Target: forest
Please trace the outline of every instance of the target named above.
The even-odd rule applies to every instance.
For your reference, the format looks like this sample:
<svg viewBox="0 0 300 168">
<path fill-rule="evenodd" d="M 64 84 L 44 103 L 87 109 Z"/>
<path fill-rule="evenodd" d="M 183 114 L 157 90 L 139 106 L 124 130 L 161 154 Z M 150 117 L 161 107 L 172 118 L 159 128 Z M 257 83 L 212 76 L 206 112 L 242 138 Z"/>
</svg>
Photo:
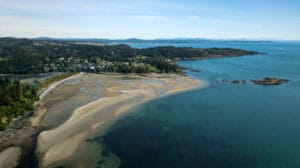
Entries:
<svg viewBox="0 0 300 168">
<path fill-rule="evenodd" d="M 19 80 L 15 79 L 3 78 L 4 77 L 0 78 L 0 131 L 4 129 L 10 122 L 12 119 L 24 114 L 26 112 L 30 110 L 32 110 L 34 102 L 39 99 L 38 98 L 38 91 L 40 84 L 37 82 L 33 84 L 30 85 L 26 84 L 22 84 Z"/>
</svg>

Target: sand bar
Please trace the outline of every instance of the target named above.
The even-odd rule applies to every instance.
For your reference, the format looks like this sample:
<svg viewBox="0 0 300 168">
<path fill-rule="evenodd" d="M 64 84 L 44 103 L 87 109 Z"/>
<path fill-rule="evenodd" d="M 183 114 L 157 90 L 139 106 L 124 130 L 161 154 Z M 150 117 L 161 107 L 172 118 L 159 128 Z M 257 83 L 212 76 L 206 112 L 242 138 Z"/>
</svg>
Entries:
<svg viewBox="0 0 300 168">
<path fill-rule="evenodd" d="M 72 157 L 80 143 L 84 141 L 86 136 L 95 131 L 103 130 L 103 132 L 113 124 L 118 119 L 131 109 L 147 101 L 164 96 L 193 89 L 198 88 L 204 83 L 200 80 L 174 74 L 159 74 L 137 75 L 101 74 L 103 75 L 93 74 L 83 74 L 76 77 L 85 82 L 84 90 L 81 82 L 73 83 L 69 85 L 65 84 L 58 89 L 53 88 L 50 96 L 45 96 L 42 103 L 48 104 L 46 102 L 56 100 L 55 96 L 61 96 L 59 93 L 65 90 L 77 93 L 74 100 L 84 100 L 86 96 L 82 96 L 89 93 L 89 90 L 94 93 L 99 90 L 102 94 L 96 100 L 91 102 L 72 111 L 71 116 L 61 124 L 54 128 L 41 133 L 38 138 L 37 153 L 39 157 L 41 167 L 50 167 L 59 162 L 61 163 L 64 159 Z M 57 117 L 60 115 L 64 115 L 63 112 L 57 113 L 49 111 L 48 117 L 53 118 L 52 113 Z M 65 102 L 66 110 L 69 103 L 71 102 Z"/>
<path fill-rule="evenodd" d="M 3 168 L 13 168 L 17 166 L 18 165 L 18 161 L 21 154 L 21 148 L 19 147 L 10 147 L 6 149 L 0 153 L 0 167 Z"/>
</svg>

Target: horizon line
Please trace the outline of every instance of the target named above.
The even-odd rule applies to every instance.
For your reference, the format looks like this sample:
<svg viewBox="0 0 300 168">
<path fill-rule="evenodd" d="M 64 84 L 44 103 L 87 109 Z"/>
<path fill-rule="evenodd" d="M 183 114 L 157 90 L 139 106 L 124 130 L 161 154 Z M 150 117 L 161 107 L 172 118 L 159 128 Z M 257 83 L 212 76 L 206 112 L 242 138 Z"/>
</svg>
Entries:
<svg viewBox="0 0 300 168">
<path fill-rule="evenodd" d="M 4 38 L 31 39 L 54 39 L 60 40 L 64 39 L 69 40 L 88 40 L 92 39 L 97 40 L 112 40 L 110 41 L 117 40 L 115 41 L 121 40 L 119 41 L 126 40 L 134 39 L 137 40 L 149 41 L 160 40 L 199 40 L 218 41 L 260 41 L 281 42 L 279 41 L 286 42 L 300 42 L 300 39 L 275 39 L 269 38 L 271 39 L 263 38 L 213 38 L 193 37 L 176 37 L 166 38 L 162 37 L 154 38 L 139 38 L 135 37 L 123 38 L 115 38 L 95 37 L 54 37 L 44 36 L 32 37 L 28 37 L 22 36 L 24 37 L 18 36 L 0 36 L 0 38 Z"/>
</svg>

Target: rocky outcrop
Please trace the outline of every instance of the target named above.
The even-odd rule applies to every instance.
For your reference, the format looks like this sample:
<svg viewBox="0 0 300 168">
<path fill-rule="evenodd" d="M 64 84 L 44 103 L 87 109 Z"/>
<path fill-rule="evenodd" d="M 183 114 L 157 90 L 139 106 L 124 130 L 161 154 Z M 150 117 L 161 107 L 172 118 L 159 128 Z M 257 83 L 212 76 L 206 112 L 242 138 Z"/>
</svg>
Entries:
<svg viewBox="0 0 300 168">
<path fill-rule="evenodd" d="M 263 85 L 267 86 L 274 85 L 279 85 L 284 84 L 290 81 L 286 79 L 273 78 L 269 77 L 265 77 L 264 79 L 260 80 L 252 80 L 250 81 L 257 85 Z"/>
<path fill-rule="evenodd" d="M 248 83 L 244 80 L 232 80 L 231 83 L 234 84 L 245 84 Z"/>
<path fill-rule="evenodd" d="M 13 147 L 16 149 L 20 150 L 20 152 L 15 153 L 14 156 L 18 156 L 19 159 L 13 160 L 16 164 L 23 165 L 21 167 L 38 167 L 38 162 L 35 154 L 37 137 L 41 131 L 45 129 L 42 125 L 36 126 L 32 126 L 32 122 L 31 120 L 33 115 L 36 110 L 40 110 L 44 106 L 37 104 L 34 111 L 29 111 L 23 115 L 13 120 L 7 127 L 4 131 L 0 131 L 0 168 L 8 166 L 1 166 L 3 165 L 10 164 L 11 160 L 5 159 L 7 153 L 10 154 L 10 152 L 4 152 Z M 13 157 L 9 159 L 14 159 L 17 157 Z M 20 155 L 19 157 L 19 153 L 21 153 Z"/>
<path fill-rule="evenodd" d="M 284 84 L 290 81 L 286 79 L 275 78 L 273 77 L 266 77 L 261 80 L 255 80 L 251 79 L 250 81 L 254 84 L 259 85 L 269 86 L 274 85 L 279 85 Z M 249 83 L 245 80 L 227 80 L 223 79 L 222 81 L 227 83 L 238 84 L 246 84 Z"/>
<path fill-rule="evenodd" d="M 227 80 L 223 79 L 222 82 L 224 82 L 234 84 L 246 84 L 247 83 L 246 80 Z"/>
<path fill-rule="evenodd" d="M 189 70 L 192 72 L 202 72 L 200 70 L 192 69 Z"/>
</svg>

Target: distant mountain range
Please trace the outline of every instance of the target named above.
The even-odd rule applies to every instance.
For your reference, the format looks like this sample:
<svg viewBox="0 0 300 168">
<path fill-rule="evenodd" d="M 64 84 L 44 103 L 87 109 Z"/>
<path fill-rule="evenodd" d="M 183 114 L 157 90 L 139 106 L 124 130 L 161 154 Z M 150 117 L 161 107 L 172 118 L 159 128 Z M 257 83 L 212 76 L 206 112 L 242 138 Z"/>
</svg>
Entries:
<svg viewBox="0 0 300 168">
<path fill-rule="evenodd" d="M 199 43 L 219 41 L 220 42 L 256 42 L 254 43 L 261 42 L 271 42 L 269 41 L 263 40 L 265 41 L 251 40 L 216 40 L 201 38 L 173 38 L 169 39 L 165 38 L 155 39 L 148 40 L 144 39 L 133 38 L 125 39 L 111 39 L 91 38 L 57 38 L 43 37 L 39 37 L 37 38 L 33 38 L 33 40 L 51 41 L 68 42 L 84 42 L 103 43 L 109 44 L 116 43 L 163 43 Z"/>
</svg>

